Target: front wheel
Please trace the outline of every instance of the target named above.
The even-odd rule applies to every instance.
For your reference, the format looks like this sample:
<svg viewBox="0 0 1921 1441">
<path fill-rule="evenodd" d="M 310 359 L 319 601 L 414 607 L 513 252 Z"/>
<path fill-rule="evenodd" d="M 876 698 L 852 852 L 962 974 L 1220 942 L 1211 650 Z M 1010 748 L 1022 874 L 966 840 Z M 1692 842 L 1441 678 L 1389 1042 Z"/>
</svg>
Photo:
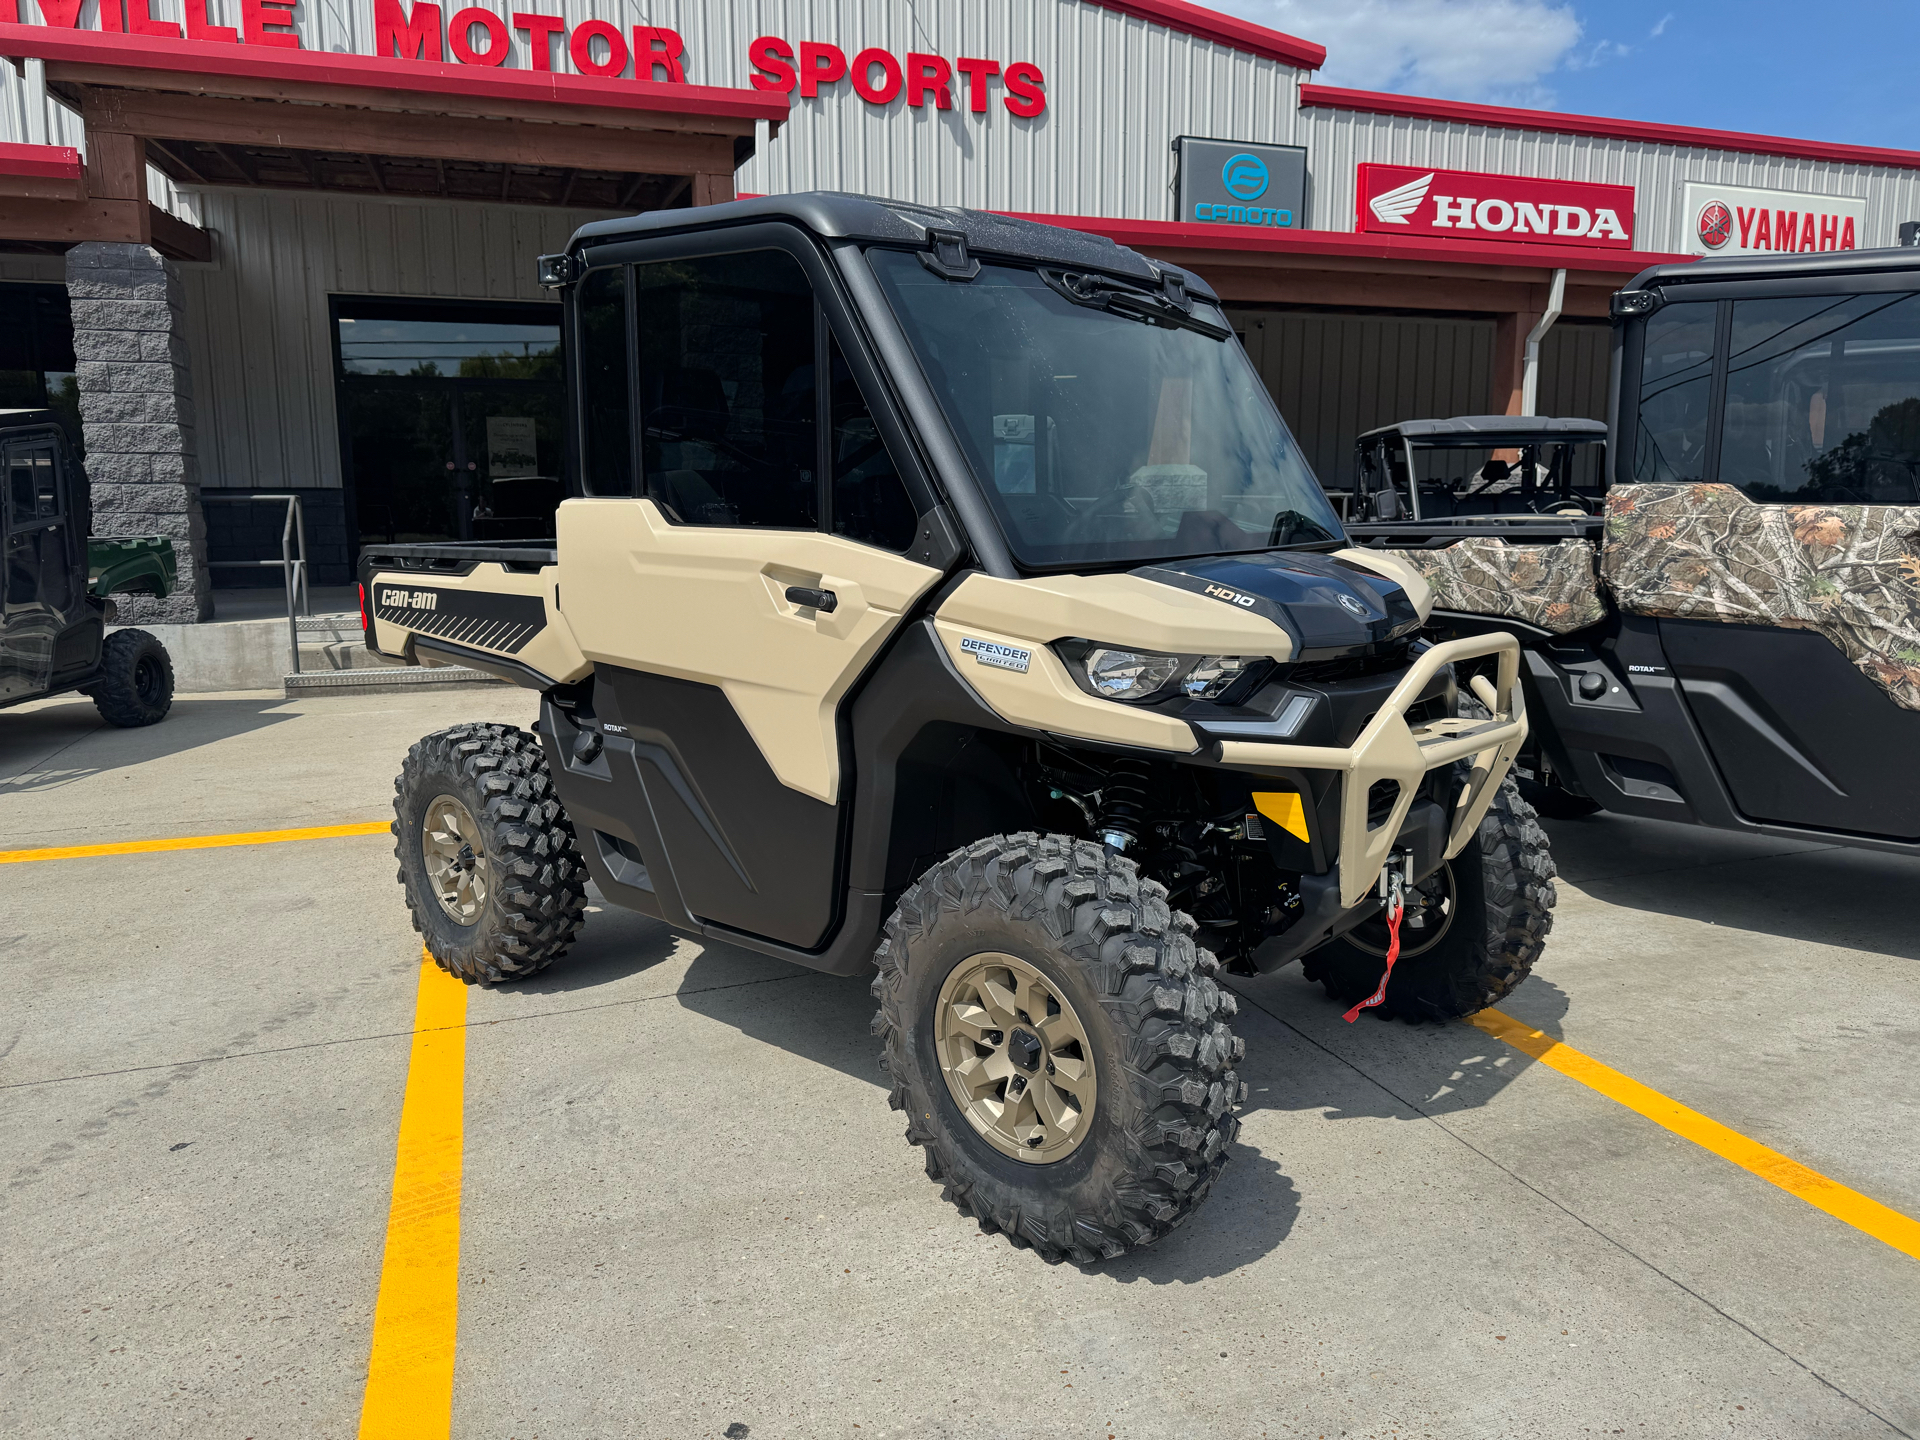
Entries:
<svg viewBox="0 0 1921 1441">
<path fill-rule="evenodd" d="M 1214 980 L 1219 964 L 1194 944 L 1194 921 L 1168 908 L 1165 887 L 1140 877 L 1133 862 L 1067 836 L 1023 833 L 985 839 L 933 867 L 902 897 L 877 952 L 875 1029 L 892 1082 L 890 1105 L 908 1116 L 907 1139 L 925 1150 L 927 1173 L 962 1212 L 1048 1260 L 1086 1264 L 1156 1240 L 1188 1219 L 1215 1183 L 1239 1126 L 1231 1110 L 1246 1092 L 1233 1067 L 1245 1050 L 1228 1025 L 1238 1002 Z"/>
<path fill-rule="evenodd" d="M 1459 855 L 1409 891 L 1400 931 L 1401 948 L 1383 1001 L 1374 1014 L 1413 1022 L 1464 1018 L 1499 1002 L 1525 979 L 1542 950 L 1552 922 L 1555 871 L 1546 836 L 1511 778 L 1505 779 L 1478 830 Z M 1378 915 L 1303 958 L 1303 972 L 1343 1007 L 1367 998 L 1377 989 L 1386 963 L 1389 930 Z"/>
</svg>

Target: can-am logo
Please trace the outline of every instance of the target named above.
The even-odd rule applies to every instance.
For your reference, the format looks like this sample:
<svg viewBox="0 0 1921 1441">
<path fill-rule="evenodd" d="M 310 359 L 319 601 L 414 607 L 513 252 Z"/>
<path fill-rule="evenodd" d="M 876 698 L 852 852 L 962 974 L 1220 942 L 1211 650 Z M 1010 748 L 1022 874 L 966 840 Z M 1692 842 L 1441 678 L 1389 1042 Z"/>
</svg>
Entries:
<svg viewBox="0 0 1921 1441">
<path fill-rule="evenodd" d="M 1624 249 L 1633 248 L 1634 191 L 1631 187 L 1368 163 L 1357 167 L 1357 229 L 1365 232 L 1413 234 L 1452 239 Z"/>
</svg>

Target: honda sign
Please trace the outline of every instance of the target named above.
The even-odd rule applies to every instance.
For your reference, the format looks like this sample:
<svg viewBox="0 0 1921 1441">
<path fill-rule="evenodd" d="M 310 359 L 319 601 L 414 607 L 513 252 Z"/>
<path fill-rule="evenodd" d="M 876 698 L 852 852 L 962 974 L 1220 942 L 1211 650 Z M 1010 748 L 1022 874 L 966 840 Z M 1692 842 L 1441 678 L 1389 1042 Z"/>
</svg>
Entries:
<svg viewBox="0 0 1921 1441">
<path fill-rule="evenodd" d="M 1455 239 L 1624 249 L 1633 249 L 1634 195 L 1633 187 L 1369 163 L 1358 166 L 1357 229 L 1364 232 Z"/>
</svg>

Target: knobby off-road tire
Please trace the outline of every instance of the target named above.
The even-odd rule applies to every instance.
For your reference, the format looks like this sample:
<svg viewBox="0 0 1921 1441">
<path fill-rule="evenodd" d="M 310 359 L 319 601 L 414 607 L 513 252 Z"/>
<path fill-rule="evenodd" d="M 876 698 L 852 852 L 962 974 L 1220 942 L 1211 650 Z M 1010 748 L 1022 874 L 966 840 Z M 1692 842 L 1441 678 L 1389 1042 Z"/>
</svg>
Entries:
<svg viewBox="0 0 1921 1441">
<path fill-rule="evenodd" d="M 438 965 L 459 978 L 491 984 L 531 976 L 564 954 L 583 924 L 586 874 L 569 821 L 555 796 L 539 738 L 513 726 L 469 723 L 426 736 L 412 747 L 396 780 L 394 833 L 399 876 L 415 926 Z"/>
<path fill-rule="evenodd" d="M 1239 1127 L 1232 1109 L 1246 1091 L 1232 1067 L 1245 1052 L 1229 1025 L 1238 1001 L 1216 983 L 1217 961 L 1195 944 L 1193 919 L 1168 908 L 1164 886 L 1139 877 L 1134 862 L 1067 836 L 1021 833 L 984 839 L 931 868 L 900 900 L 877 951 L 875 1032 L 882 1040 L 881 1066 L 891 1077 L 890 1106 L 907 1114 L 907 1141 L 925 1149 L 927 1173 L 962 1212 L 1048 1260 L 1087 1264 L 1157 1240 L 1187 1220 L 1212 1188 Z M 960 1109 L 943 1072 L 935 1033 L 942 987 L 978 958 L 998 954 L 1036 970 L 1077 1022 L 1095 1078 L 1095 1100 L 1071 1151 L 1044 1164 L 1021 1159 L 992 1145 Z"/>
<path fill-rule="evenodd" d="M 1541 952 L 1552 923 L 1555 869 L 1545 834 L 1510 776 L 1504 780 L 1474 839 L 1426 885 L 1429 895 L 1446 895 L 1450 903 L 1444 930 L 1430 944 L 1404 922 L 1401 931 L 1402 949 L 1382 1004 L 1372 1014 L 1414 1022 L 1450 1020 L 1468 1016 L 1499 1002 L 1526 978 Z M 1378 986 L 1385 963 L 1386 927 L 1379 921 L 1368 922 L 1303 958 L 1304 973 L 1344 1007 L 1370 996 Z M 1410 909 L 1419 902 L 1410 894 Z"/>
<path fill-rule="evenodd" d="M 161 642 L 145 630 L 123 629 L 105 637 L 100 677 L 85 688 L 104 720 L 118 727 L 131 728 L 156 724 L 170 712 L 175 680 L 169 656 Z"/>
</svg>

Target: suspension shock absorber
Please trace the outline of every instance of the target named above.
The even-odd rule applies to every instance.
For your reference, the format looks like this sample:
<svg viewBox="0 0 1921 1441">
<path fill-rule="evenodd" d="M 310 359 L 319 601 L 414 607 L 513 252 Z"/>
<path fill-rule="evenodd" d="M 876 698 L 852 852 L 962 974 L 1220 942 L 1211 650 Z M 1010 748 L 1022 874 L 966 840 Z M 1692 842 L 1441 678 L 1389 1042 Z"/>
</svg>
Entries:
<svg viewBox="0 0 1921 1441">
<path fill-rule="evenodd" d="M 1146 794 L 1148 771 L 1146 762 L 1135 758 L 1116 760 L 1101 790 L 1101 809 L 1096 828 L 1097 839 L 1114 852 L 1122 852 L 1139 840 L 1146 813 Z"/>
</svg>

